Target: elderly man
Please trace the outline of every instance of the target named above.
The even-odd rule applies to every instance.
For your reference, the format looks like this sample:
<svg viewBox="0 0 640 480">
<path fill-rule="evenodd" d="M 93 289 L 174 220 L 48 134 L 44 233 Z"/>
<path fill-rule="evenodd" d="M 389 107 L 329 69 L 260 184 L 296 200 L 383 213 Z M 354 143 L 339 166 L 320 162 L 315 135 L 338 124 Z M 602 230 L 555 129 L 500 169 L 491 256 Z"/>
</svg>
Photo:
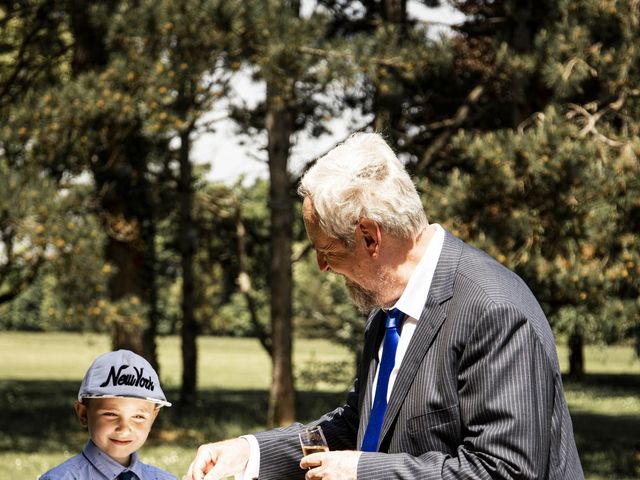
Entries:
<svg viewBox="0 0 640 480">
<path fill-rule="evenodd" d="M 407 172 L 384 140 L 378 134 L 356 134 L 324 156 L 306 174 L 299 185 L 307 234 L 315 250 L 320 270 L 343 276 L 356 306 L 369 314 L 359 372 L 345 404 L 312 423 L 322 425 L 331 451 L 302 457 L 297 433 L 306 426 L 299 424 L 200 447 L 188 473 L 193 480 L 219 478 L 230 473 L 241 473 L 245 478 L 276 479 L 539 479 L 568 480 L 584 478 L 572 431 L 572 425 L 565 399 L 554 342 L 546 317 L 526 284 L 516 275 L 484 253 L 458 240 L 437 224 L 429 225 L 417 192 Z"/>
</svg>

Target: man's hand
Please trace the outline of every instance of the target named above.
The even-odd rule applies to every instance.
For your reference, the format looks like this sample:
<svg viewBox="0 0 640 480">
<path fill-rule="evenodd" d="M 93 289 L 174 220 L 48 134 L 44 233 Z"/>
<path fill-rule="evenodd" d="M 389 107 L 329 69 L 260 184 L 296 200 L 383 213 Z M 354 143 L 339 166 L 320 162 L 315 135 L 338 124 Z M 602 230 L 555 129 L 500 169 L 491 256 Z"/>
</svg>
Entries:
<svg viewBox="0 0 640 480">
<path fill-rule="evenodd" d="M 206 444 L 199 447 L 195 458 L 191 464 L 187 474 L 183 480 L 216 480 L 233 474 L 242 472 L 246 467 L 249 457 L 250 450 L 249 443 L 245 438 L 238 438 L 215 443 Z"/>
<path fill-rule="evenodd" d="M 357 476 L 357 468 L 359 459 L 362 451 L 332 451 L 330 452 L 316 453 L 303 457 L 300 463 L 301 468 L 305 469 L 309 469 L 304 477 L 308 480 L 322 479 L 327 480 L 356 480 Z"/>
</svg>

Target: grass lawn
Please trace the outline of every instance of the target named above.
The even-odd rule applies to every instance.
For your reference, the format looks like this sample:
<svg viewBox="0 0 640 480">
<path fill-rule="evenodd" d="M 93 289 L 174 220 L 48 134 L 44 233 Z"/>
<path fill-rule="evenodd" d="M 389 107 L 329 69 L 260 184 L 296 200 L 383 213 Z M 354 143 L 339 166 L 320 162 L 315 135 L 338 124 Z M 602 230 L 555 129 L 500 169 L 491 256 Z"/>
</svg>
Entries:
<svg viewBox="0 0 640 480">
<path fill-rule="evenodd" d="M 2 332 L 0 338 L 0 478 L 37 479 L 41 473 L 81 450 L 87 437 L 73 417 L 72 404 L 85 369 L 97 355 L 109 349 L 108 339 L 104 335 L 56 333 L 47 334 Z M 199 338 L 198 379 L 201 399 L 194 409 L 186 412 L 174 407 L 162 411 L 147 443 L 140 453 L 143 461 L 157 465 L 182 478 L 199 444 L 265 428 L 270 371 L 268 358 L 255 339 Z M 576 437 L 587 479 L 592 480 L 610 479 L 627 480 L 640 478 L 640 362 L 629 347 L 588 347 L 586 354 L 587 377 L 583 383 L 566 383 L 566 394 L 574 422 Z M 332 384 L 316 383 L 297 394 L 297 411 L 300 421 L 309 420 L 338 405 L 343 399 L 346 382 Z M 170 400 L 177 401 L 180 378 L 180 359 L 179 338 L 159 338 L 159 352 L 162 384 Z M 326 362 L 349 361 L 349 354 L 341 347 L 321 340 L 296 340 L 294 357 L 297 366 L 314 365 L 316 358 Z M 560 360 L 566 359 L 566 350 L 560 347 Z"/>
</svg>

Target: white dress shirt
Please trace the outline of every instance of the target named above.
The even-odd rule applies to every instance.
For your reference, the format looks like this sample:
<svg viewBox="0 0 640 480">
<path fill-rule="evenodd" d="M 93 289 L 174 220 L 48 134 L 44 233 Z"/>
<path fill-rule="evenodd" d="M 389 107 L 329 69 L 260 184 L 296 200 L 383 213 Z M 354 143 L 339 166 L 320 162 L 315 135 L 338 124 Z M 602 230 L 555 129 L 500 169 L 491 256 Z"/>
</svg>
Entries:
<svg viewBox="0 0 640 480">
<path fill-rule="evenodd" d="M 396 352 L 394 367 L 390 375 L 387 393 L 387 401 L 389 400 L 400 366 L 414 332 L 428 296 L 432 279 L 438 262 L 444 241 L 444 229 L 438 224 L 431 224 L 435 231 L 422 258 L 412 274 L 409 281 L 402 294 L 393 307 L 403 312 L 406 316 L 401 328 L 400 336 Z M 375 397 L 375 391 L 377 383 L 378 371 L 377 371 L 372 385 L 373 389 L 371 398 L 372 404 Z M 381 342 L 378 354 L 378 359 L 382 359 L 383 343 Z"/>
<path fill-rule="evenodd" d="M 418 320 L 426 302 L 435 270 L 441 253 L 445 235 L 444 229 L 438 224 L 432 224 L 429 228 L 436 229 L 422 258 L 413 272 L 402 294 L 393 307 L 403 312 L 406 316 L 401 329 L 399 342 L 397 348 L 394 367 L 390 375 L 387 393 L 387 401 L 389 400 L 399 369 L 417 325 Z M 250 458 L 244 472 L 235 476 L 235 480 L 250 480 L 259 476 L 260 454 L 258 442 L 253 435 L 242 436 L 250 442 Z M 375 391 L 378 374 L 377 370 L 372 386 L 373 390 L 371 395 L 372 403 L 375 396 Z M 383 341 L 381 343 L 377 358 L 382 358 Z"/>
</svg>

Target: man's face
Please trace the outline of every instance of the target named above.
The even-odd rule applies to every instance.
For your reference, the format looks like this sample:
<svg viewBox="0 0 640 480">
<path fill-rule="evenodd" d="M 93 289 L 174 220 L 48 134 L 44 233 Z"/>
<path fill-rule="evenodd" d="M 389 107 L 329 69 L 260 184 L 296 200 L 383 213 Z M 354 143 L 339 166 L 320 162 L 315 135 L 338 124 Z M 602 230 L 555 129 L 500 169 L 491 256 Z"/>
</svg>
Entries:
<svg viewBox="0 0 640 480">
<path fill-rule="evenodd" d="M 350 278 L 354 263 L 355 257 L 355 249 L 346 247 L 342 242 L 329 236 L 321 229 L 317 215 L 308 196 L 303 203 L 303 218 L 308 237 L 312 245 L 316 252 L 318 265 L 322 272 L 326 272 L 330 270 L 345 277 Z"/>
<path fill-rule="evenodd" d="M 321 228 L 311 201 L 307 196 L 303 203 L 303 218 L 308 237 L 316 253 L 318 265 L 322 272 L 332 271 L 345 278 L 346 285 L 352 300 L 360 311 L 366 313 L 380 305 L 378 289 L 384 287 L 379 273 L 375 271 L 369 254 L 356 236 L 356 245 L 351 248 L 347 247 L 340 241 L 327 235 Z"/>
<path fill-rule="evenodd" d="M 154 403 L 142 399 L 122 397 L 114 398 L 90 398 L 87 405 L 77 401 L 75 405 L 76 413 L 82 424 L 88 426 L 90 436 L 95 445 L 112 458 L 124 466 L 128 466 L 130 462 L 130 456 L 144 444 L 159 410 Z"/>
</svg>

